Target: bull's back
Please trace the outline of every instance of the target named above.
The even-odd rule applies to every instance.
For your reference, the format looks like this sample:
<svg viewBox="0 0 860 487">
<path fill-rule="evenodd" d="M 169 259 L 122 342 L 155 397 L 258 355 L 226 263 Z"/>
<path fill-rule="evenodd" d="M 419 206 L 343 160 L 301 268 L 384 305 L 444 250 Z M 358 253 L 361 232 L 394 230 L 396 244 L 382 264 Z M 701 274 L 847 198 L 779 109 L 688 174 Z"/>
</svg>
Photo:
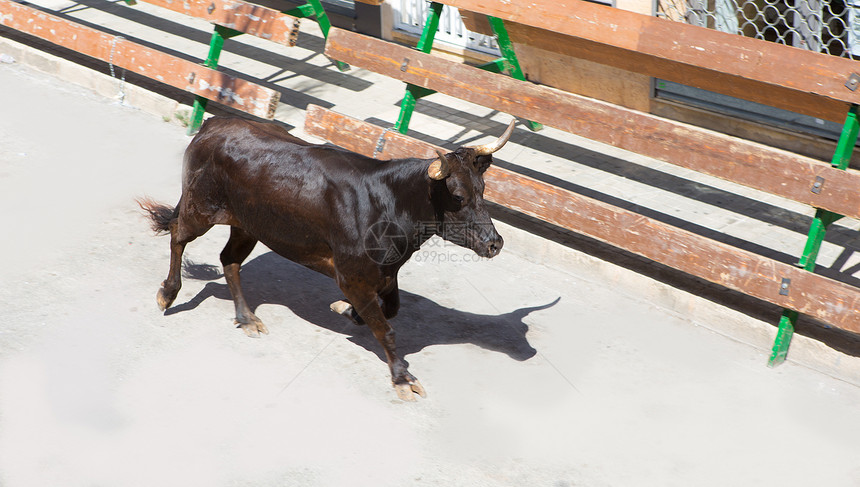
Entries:
<svg viewBox="0 0 860 487">
<path fill-rule="evenodd" d="M 357 205 L 361 195 L 354 183 L 365 169 L 356 166 L 366 163 L 361 159 L 343 161 L 343 153 L 326 147 L 312 145 L 292 136 L 278 126 L 239 119 L 215 117 L 207 120 L 186 151 L 183 187 L 183 196 L 218 218 L 214 223 L 225 223 L 241 227 L 273 250 L 290 259 L 313 267 L 312 262 L 331 258 L 332 229 L 344 229 L 342 208 Z"/>
</svg>

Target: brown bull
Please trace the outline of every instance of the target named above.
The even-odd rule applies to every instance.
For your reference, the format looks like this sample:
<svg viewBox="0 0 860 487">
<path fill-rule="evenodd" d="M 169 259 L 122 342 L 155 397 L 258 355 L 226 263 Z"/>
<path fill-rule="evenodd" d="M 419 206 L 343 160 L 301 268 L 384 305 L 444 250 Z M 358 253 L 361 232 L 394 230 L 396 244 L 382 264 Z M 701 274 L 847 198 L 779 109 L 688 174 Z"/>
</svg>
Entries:
<svg viewBox="0 0 860 487">
<path fill-rule="evenodd" d="M 449 238 L 446 226 L 457 225 L 455 243 L 471 249 L 484 258 L 498 255 L 504 242 L 492 224 L 483 200 L 483 174 L 492 162 L 492 153 L 500 149 L 513 133 L 514 121 L 494 144 L 464 147 L 431 159 L 409 158 L 383 162 L 333 147 L 308 144 L 275 125 L 234 118 L 215 117 L 207 120 L 186 150 L 180 201 L 175 208 L 145 200 L 139 203 L 150 215 L 155 231 L 170 233 L 170 270 L 157 295 L 158 306 L 164 311 L 174 302 L 181 285 L 180 271 L 184 247 L 216 224 L 231 225 L 230 238 L 220 256 L 227 284 L 235 302 L 236 322 L 250 337 L 269 332 L 247 305 L 240 286 L 239 268 L 259 241 L 278 254 L 334 279 L 347 299 L 333 303 L 331 309 L 369 327 L 384 349 L 397 393 L 403 400 L 414 400 L 414 393 L 425 396 L 424 389 L 395 351 L 395 333 L 387 320 L 394 317 L 399 309 L 398 270 L 422 244 L 434 234 Z"/>
</svg>

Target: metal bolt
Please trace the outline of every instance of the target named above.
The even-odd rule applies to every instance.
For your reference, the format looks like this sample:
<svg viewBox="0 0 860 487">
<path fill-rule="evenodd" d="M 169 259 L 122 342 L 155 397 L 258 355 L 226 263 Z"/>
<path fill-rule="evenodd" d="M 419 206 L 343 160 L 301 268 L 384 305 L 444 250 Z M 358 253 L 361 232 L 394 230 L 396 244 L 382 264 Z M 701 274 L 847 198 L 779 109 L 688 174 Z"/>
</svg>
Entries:
<svg viewBox="0 0 860 487">
<path fill-rule="evenodd" d="M 859 86 L 860 88 L 860 74 L 852 73 L 849 77 L 845 85 L 848 89 L 852 91 L 856 91 Z"/>
<path fill-rule="evenodd" d="M 811 192 L 815 194 L 819 194 L 825 181 L 825 180 L 822 176 L 817 176 L 815 181 L 811 189 Z"/>
<path fill-rule="evenodd" d="M 791 279 L 789 278 L 782 278 L 780 286 L 779 294 L 782 295 L 787 296 L 789 293 L 789 289 L 791 281 Z"/>
</svg>

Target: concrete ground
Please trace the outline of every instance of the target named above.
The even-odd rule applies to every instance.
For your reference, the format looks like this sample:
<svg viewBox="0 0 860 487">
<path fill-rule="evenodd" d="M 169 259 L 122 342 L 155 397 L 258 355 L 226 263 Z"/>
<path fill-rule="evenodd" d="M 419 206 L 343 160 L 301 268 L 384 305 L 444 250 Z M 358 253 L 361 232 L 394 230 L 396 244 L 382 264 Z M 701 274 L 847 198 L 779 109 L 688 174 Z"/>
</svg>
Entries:
<svg viewBox="0 0 860 487">
<path fill-rule="evenodd" d="M 155 291 L 167 272 L 167 239 L 152 236 L 133 199 L 144 194 L 171 204 L 178 198 L 181 154 L 189 140 L 177 125 L 68 83 L 69 76 L 51 77 L 18 63 L 0 65 L 0 214 L 4 223 L 0 251 L 6 258 L 0 278 L 0 480 L 1 486 L 274 486 L 407 485 L 506 486 L 510 485 L 589 486 L 860 485 L 860 425 L 855 418 L 860 392 L 853 375 L 858 359 L 799 339 L 799 345 L 828 358 L 827 374 L 795 360 L 768 370 L 761 344 L 772 339 L 772 329 L 743 314 L 724 309 L 664 285 L 590 257 L 504 224 L 497 225 L 507 243 L 500 257 L 488 260 L 435 240 L 401 270 L 402 311 L 394 321 L 400 349 L 429 395 L 415 404 L 397 401 L 377 344 L 368 331 L 328 311 L 328 304 L 341 296 L 331 281 L 258 247 L 242 270 L 247 296 L 272 333 L 255 341 L 234 328 L 232 303 L 217 264 L 226 233 L 218 227 L 188 247 L 185 284 L 174 308 L 163 314 L 155 306 Z M 352 97 L 308 85 L 304 95 L 337 100 L 336 109 L 348 113 L 374 101 L 354 93 L 387 87 L 365 72 L 344 77 Z M 568 167 L 561 153 L 545 160 L 520 132 L 516 163 L 540 165 L 546 171 L 580 171 L 588 155 L 605 149 L 582 142 Z M 730 338 L 719 331 L 718 319 L 756 330 L 766 339 Z M 300 126 L 301 112 L 284 105 L 281 118 Z M 438 139 L 456 123 L 437 122 Z M 318 78 L 335 79 L 331 69 L 319 67 Z"/>
</svg>

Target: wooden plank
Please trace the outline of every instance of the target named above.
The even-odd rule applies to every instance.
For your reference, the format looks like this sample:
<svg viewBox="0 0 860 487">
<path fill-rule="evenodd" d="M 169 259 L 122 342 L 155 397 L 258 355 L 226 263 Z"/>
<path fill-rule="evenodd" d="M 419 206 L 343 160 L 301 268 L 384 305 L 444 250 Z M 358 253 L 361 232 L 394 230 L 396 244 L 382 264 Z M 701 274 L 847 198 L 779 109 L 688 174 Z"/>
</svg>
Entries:
<svg viewBox="0 0 860 487">
<path fill-rule="evenodd" d="M 330 31 L 325 53 L 338 60 L 478 104 L 677 165 L 847 216 L 860 217 L 860 171 L 839 171 L 827 163 L 704 129 L 573 94 L 491 73 L 472 67 L 455 63 L 384 41 L 337 29 Z M 818 177 L 825 180 L 818 193 L 811 192 Z"/>
<path fill-rule="evenodd" d="M 485 175 L 485 197 L 489 200 L 558 226 L 580 233 L 687 273 L 786 308 L 792 309 L 848 331 L 860 334 L 860 290 L 846 284 L 721 243 L 663 223 L 492 165 Z M 383 159 L 406 157 L 435 157 L 435 147 L 431 144 L 312 105 L 308 107 L 305 132 L 352 151 Z M 790 279 L 787 296 L 779 293 L 785 278 Z M 386 140 L 382 153 L 374 154 L 381 136 Z"/>
<path fill-rule="evenodd" d="M 769 105 L 841 123 L 847 111 L 847 103 L 860 104 L 860 91 L 851 91 L 845 85 L 851 73 L 860 72 L 860 64 L 852 60 L 631 12 L 577 0 L 530 0 L 526 2 L 489 2 L 485 0 L 442 0 L 447 5 L 497 17 L 513 22 L 505 24 L 513 40 L 540 48 Z"/>
<path fill-rule="evenodd" d="M 135 43 L 118 36 L 114 36 L 8 0 L 0 0 L 0 24 L 64 47 L 123 68 L 225 105 L 262 118 L 272 119 L 280 96 L 279 92 L 225 74 Z"/>
<path fill-rule="evenodd" d="M 273 9 L 236 0 L 140 0 L 146 3 L 205 20 L 218 25 L 293 47 L 298 32 L 296 28 L 298 19 Z"/>
</svg>

